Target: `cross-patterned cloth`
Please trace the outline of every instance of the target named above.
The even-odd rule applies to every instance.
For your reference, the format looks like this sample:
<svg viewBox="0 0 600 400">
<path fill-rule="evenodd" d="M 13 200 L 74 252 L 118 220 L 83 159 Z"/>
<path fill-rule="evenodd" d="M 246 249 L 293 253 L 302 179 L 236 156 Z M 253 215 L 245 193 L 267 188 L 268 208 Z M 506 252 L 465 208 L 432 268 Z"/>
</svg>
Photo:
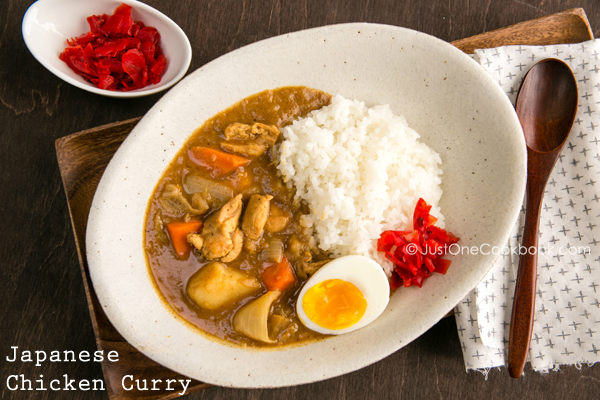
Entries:
<svg viewBox="0 0 600 400">
<path fill-rule="evenodd" d="M 563 364 L 590 364 L 600 361 L 600 39 L 577 44 L 545 46 L 510 46 L 490 49 L 476 50 L 474 57 L 501 86 L 514 104 L 521 81 L 528 70 L 539 60 L 550 57 L 562 59 L 569 65 L 576 77 L 579 94 L 577 115 L 571 132 L 546 187 L 540 221 L 536 307 L 529 359 L 534 370 L 547 371 Z M 463 352 L 466 369 L 485 369 L 505 365 L 508 349 L 509 328 L 519 255 L 519 247 L 524 221 L 524 208 L 509 240 L 488 276 L 454 309 Z"/>
</svg>

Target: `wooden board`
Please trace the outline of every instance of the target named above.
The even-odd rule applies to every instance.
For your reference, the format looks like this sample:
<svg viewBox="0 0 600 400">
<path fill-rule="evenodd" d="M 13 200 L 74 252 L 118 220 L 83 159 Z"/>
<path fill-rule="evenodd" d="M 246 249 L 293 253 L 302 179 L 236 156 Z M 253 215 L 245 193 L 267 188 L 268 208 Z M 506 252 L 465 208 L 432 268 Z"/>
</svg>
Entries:
<svg viewBox="0 0 600 400">
<path fill-rule="evenodd" d="M 118 350 L 120 363 L 101 363 L 109 399 L 168 399 L 178 397 L 175 392 L 156 392 L 122 391 L 121 378 L 128 373 L 138 379 L 182 379 L 180 375 L 158 364 L 139 352 L 118 333 L 107 318 L 100 306 L 89 279 L 85 248 L 85 234 L 88 214 L 95 190 L 106 166 L 119 146 L 140 119 L 136 118 L 105 125 L 82 131 L 60 138 L 55 143 L 58 162 L 69 209 L 87 301 L 98 348 L 105 351 Z M 471 52 L 475 49 L 517 44 L 549 44 L 582 42 L 593 38 L 590 26 L 583 9 L 573 9 L 565 11 L 453 42 L 453 45 L 466 52 Z M 187 393 L 207 387 L 205 383 L 192 381 Z"/>
</svg>

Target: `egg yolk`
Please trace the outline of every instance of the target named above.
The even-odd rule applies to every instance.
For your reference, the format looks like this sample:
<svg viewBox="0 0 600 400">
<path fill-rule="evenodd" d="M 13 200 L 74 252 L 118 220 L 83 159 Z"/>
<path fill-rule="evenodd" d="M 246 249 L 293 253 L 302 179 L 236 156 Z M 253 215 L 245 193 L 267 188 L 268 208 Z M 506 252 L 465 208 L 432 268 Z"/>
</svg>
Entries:
<svg viewBox="0 0 600 400">
<path fill-rule="evenodd" d="M 367 302 L 363 294 L 353 283 L 339 279 L 330 279 L 321 282 L 308 289 L 303 297 L 302 304 L 306 316 L 318 325 L 324 328 L 334 330 L 339 330 L 347 328 L 358 322 L 363 316 L 367 306 Z"/>
</svg>

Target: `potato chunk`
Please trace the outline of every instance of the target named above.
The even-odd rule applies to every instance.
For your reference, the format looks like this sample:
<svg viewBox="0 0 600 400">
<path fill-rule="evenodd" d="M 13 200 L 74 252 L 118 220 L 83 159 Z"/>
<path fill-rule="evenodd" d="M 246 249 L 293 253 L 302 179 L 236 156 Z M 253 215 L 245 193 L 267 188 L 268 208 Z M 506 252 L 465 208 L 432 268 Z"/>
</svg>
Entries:
<svg viewBox="0 0 600 400">
<path fill-rule="evenodd" d="M 257 279 L 237 270 L 228 267 L 224 264 L 219 262 L 213 262 L 204 266 L 189 279 L 186 290 L 189 297 L 200 307 L 209 310 L 215 310 L 237 301 L 259 290 L 262 287 Z"/>
</svg>

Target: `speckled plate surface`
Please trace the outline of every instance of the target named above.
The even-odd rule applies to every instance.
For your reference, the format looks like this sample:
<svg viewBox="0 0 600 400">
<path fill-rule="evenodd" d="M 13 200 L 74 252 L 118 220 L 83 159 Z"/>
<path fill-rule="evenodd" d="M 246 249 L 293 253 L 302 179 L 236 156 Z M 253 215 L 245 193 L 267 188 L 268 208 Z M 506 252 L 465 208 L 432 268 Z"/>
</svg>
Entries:
<svg viewBox="0 0 600 400">
<path fill-rule="evenodd" d="M 228 346 L 212 340 L 190 328 L 172 313 L 158 297 L 147 270 L 143 247 L 144 214 L 152 190 L 171 159 L 196 127 L 215 114 L 249 95 L 267 89 L 290 85 L 304 85 L 362 100 L 371 105 L 389 103 L 395 112 L 405 116 L 409 124 L 421 134 L 423 141 L 440 153 L 443 161 L 443 195 L 440 204 L 446 218 L 446 227 L 460 237 L 463 246 L 500 245 L 504 243 L 517 216 L 525 188 L 526 156 L 523 135 L 514 110 L 503 92 L 478 64 L 449 44 L 426 34 L 393 26 L 360 23 L 329 26 L 288 34 L 258 42 L 222 56 L 194 72 L 168 92 L 143 118 L 118 150 L 107 168 L 95 194 L 88 222 L 86 247 L 91 277 L 100 303 L 113 324 L 128 341 L 147 356 L 180 373 L 213 384 L 238 387 L 273 387 L 313 382 L 353 371 L 379 360 L 409 343 L 437 322 L 479 282 L 492 265 L 493 254 L 456 255 L 447 276 L 435 275 L 421 288 L 401 289 L 394 294 L 384 314 L 372 324 L 355 332 L 300 346 L 264 351 Z"/>
</svg>

